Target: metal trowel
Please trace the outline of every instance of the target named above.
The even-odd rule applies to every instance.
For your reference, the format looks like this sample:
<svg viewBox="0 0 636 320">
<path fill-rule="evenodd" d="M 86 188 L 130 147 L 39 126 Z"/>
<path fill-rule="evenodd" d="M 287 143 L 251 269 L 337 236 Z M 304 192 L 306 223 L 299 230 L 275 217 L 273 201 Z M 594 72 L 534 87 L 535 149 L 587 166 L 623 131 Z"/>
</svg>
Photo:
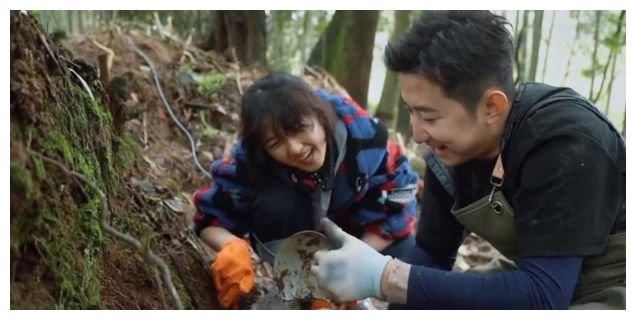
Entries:
<svg viewBox="0 0 636 320">
<path fill-rule="evenodd" d="M 304 300 L 312 298 L 327 298 L 330 296 L 326 292 L 319 288 L 316 277 L 310 272 L 313 254 L 319 250 L 331 249 L 331 244 L 326 236 L 316 231 L 302 231 L 292 235 L 283 241 L 278 248 L 273 267 L 273 271 L 280 298 L 287 301 L 294 300 Z"/>
</svg>

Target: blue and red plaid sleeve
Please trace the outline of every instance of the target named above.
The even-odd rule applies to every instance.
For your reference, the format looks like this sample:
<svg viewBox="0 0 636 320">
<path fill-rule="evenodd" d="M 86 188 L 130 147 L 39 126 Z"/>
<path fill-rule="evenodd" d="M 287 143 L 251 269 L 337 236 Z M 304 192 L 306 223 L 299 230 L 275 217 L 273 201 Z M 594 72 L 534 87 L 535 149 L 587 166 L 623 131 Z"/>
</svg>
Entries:
<svg viewBox="0 0 636 320">
<path fill-rule="evenodd" d="M 194 223 L 194 228 L 197 235 L 205 228 L 209 226 L 216 226 L 223 227 L 237 236 L 241 236 L 248 231 L 248 215 L 247 208 L 251 194 L 247 176 L 244 149 L 239 141 L 234 147 L 232 158 L 228 160 L 224 160 L 220 159 L 213 162 L 210 167 L 210 171 L 213 179 L 212 183 L 197 190 L 194 194 L 194 202 L 197 211 L 193 219 Z"/>
<path fill-rule="evenodd" d="M 411 167 L 407 159 L 400 151 L 398 146 L 394 142 L 389 141 L 384 161 L 373 176 L 369 178 L 369 188 L 365 194 L 360 200 L 357 212 L 351 213 L 357 216 L 356 220 L 365 226 L 365 231 L 374 233 L 387 240 L 396 240 L 409 236 L 414 230 L 416 207 L 416 194 L 419 177 Z"/>
</svg>

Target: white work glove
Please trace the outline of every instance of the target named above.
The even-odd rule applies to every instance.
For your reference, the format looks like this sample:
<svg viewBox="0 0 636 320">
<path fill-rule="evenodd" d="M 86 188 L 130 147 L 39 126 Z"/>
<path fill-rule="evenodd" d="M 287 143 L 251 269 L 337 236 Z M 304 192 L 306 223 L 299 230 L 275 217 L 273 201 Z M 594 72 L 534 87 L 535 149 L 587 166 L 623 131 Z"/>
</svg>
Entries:
<svg viewBox="0 0 636 320">
<path fill-rule="evenodd" d="M 350 301 L 371 297 L 383 299 L 381 292 L 381 280 L 384 269 L 391 257 L 382 255 L 362 241 L 348 234 L 328 219 L 322 217 L 321 226 L 333 245 L 333 250 L 320 250 L 315 253 L 311 271 L 317 278 L 320 287 L 332 294 L 333 299 L 339 302 Z"/>
</svg>

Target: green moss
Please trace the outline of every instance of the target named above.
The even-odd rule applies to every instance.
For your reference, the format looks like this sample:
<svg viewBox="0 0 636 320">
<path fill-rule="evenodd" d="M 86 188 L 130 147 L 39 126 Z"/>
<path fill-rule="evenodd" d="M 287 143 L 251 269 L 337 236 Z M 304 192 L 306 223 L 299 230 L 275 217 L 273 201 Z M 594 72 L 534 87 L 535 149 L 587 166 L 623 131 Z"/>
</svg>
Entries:
<svg viewBox="0 0 636 320">
<path fill-rule="evenodd" d="M 43 149 L 48 152 L 53 151 L 58 151 L 62 154 L 64 161 L 68 164 L 73 164 L 74 162 L 73 151 L 71 150 L 71 146 L 66 137 L 62 132 L 57 131 L 49 132 L 42 144 Z"/>
<path fill-rule="evenodd" d="M 11 250 L 16 253 L 27 241 L 36 242 L 42 253 L 42 266 L 46 265 L 47 278 L 52 274 L 55 286 L 52 295 L 56 301 L 53 307 L 63 309 L 78 309 L 101 308 L 101 279 L 104 267 L 100 265 L 100 255 L 107 244 L 118 241 L 106 236 L 100 226 L 102 202 L 96 191 L 85 185 L 78 189 L 77 180 L 66 176 L 60 169 L 36 156 L 29 156 L 27 163 L 11 164 L 11 189 L 23 192 L 19 200 L 32 201 L 26 215 L 11 215 Z M 64 79 L 62 83 L 54 81 L 56 96 L 46 98 L 39 115 L 43 125 L 36 127 L 23 127 L 14 131 L 12 121 L 12 140 L 20 141 L 27 147 L 63 162 L 68 168 L 81 174 L 111 197 L 116 197 L 120 191 L 120 173 L 134 164 L 138 154 L 138 145 L 133 136 L 115 137 L 112 117 L 108 109 L 98 100 L 93 101 L 82 87 Z M 111 223 L 120 230 L 134 235 L 147 245 L 153 247 L 159 235 L 146 222 L 143 215 L 114 216 Z M 97 99 L 98 93 L 92 92 Z M 33 274 L 36 278 L 42 274 Z"/>
<path fill-rule="evenodd" d="M 12 190 L 18 189 L 24 192 L 27 200 L 33 199 L 36 193 L 36 189 L 34 187 L 34 183 L 30 172 L 23 168 L 22 166 L 11 163 L 10 166 L 10 186 Z"/>
<path fill-rule="evenodd" d="M 198 83 L 197 87 L 197 91 L 202 95 L 206 96 L 210 96 L 226 83 L 226 77 L 224 74 L 216 72 L 213 72 L 202 75 L 198 75 L 194 74 L 193 75 Z"/>
<path fill-rule="evenodd" d="M 98 262 L 98 257 L 105 244 L 105 240 L 100 227 L 98 218 L 101 201 L 98 197 L 93 199 L 78 209 L 69 202 L 63 203 L 56 200 L 51 203 L 52 207 L 43 211 L 42 220 L 47 226 L 47 234 L 39 240 L 46 254 L 49 266 L 54 274 L 57 286 L 57 299 L 56 308 L 63 309 L 79 309 L 100 308 L 100 289 L 101 267 Z M 78 215 L 61 215 L 55 213 L 75 211 Z M 61 195 L 55 194 L 54 199 L 60 199 Z"/>
<path fill-rule="evenodd" d="M 115 155 L 115 160 L 118 168 L 127 168 L 134 164 L 139 152 L 138 145 L 133 136 L 129 134 L 117 139 L 119 139 L 118 148 L 114 155 Z"/>
<path fill-rule="evenodd" d="M 10 163 L 10 183 L 11 193 L 20 193 L 24 195 L 23 201 L 30 203 L 35 199 L 38 192 L 37 188 L 30 172 L 21 166 L 13 163 Z M 10 233 L 10 238 L 11 248 L 14 252 L 18 252 L 21 245 L 31 237 L 31 233 L 37 221 L 33 221 L 28 214 L 16 214 L 16 215 L 12 215 Z M 14 206 L 19 207 L 23 204 L 12 204 L 12 211 Z"/>
<path fill-rule="evenodd" d="M 79 204 L 84 195 L 71 194 L 69 189 L 48 188 L 50 193 L 39 201 L 42 208 L 32 221 L 16 218 L 12 220 L 12 243 L 22 243 L 28 238 L 36 238 L 55 280 L 56 309 L 87 309 L 100 307 L 101 291 L 100 279 L 102 274 L 99 256 L 107 242 L 100 225 L 100 216 L 102 208 L 101 198 L 88 186 L 82 186 L 89 198 L 87 202 Z M 45 106 L 53 123 L 44 134 L 33 136 L 34 141 L 43 149 L 41 152 L 53 157 L 61 158 L 67 167 L 81 174 L 108 194 L 115 194 L 119 177 L 114 167 L 118 165 L 111 149 L 112 118 L 106 109 L 96 101 L 92 101 L 84 90 L 72 84 L 68 84 L 70 95 Z M 12 184 L 19 185 L 25 190 L 46 188 L 44 182 L 48 179 L 61 179 L 60 170 L 42 162 L 36 155 L 30 158 L 33 167 L 33 176 L 27 171 L 17 166 L 11 166 Z M 32 192 L 26 198 L 33 197 Z"/>
<path fill-rule="evenodd" d="M 39 180 L 43 180 L 47 178 L 46 170 L 42 159 L 36 156 L 32 156 L 31 159 L 32 164 L 33 162 L 36 178 Z"/>
<path fill-rule="evenodd" d="M 88 93 L 83 87 L 75 85 L 73 82 L 68 82 L 68 87 L 72 97 L 74 101 L 80 102 L 82 108 L 88 111 L 98 118 L 99 122 L 112 127 L 112 117 L 109 111 L 100 103 L 98 99 L 93 100 Z M 95 93 L 92 94 L 95 96 Z"/>
</svg>

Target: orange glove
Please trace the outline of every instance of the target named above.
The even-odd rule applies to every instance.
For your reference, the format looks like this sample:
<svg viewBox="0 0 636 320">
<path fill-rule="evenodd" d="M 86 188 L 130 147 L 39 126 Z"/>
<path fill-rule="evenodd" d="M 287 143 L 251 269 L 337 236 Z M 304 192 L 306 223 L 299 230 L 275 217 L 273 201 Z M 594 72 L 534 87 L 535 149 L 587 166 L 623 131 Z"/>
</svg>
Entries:
<svg viewBox="0 0 636 320">
<path fill-rule="evenodd" d="M 358 301 L 356 300 L 352 301 L 346 302 L 339 304 L 339 310 L 357 310 L 358 308 L 358 304 L 357 306 Z"/>
<path fill-rule="evenodd" d="M 310 308 L 312 310 L 318 310 L 325 309 L 329 310 L 334 308 L 334 307 L 328 300 L 319 298 L 314 298 L 311 303 Z"/>
<path fill-rule="evenodd" d="M 244 240 L 236 238 L 226 243 L 218 254 L 216 259 L 211 265 L 210 270 L 217 292 L 219 302 L 223 308 L 228 308 L 234 306 L 238 303 L 238 297 L 248 294 L 254 285 L 255 275 L 254 268 L 252 264 L 249 246 Z"/>
<path fill-rule="evenodd" d="M 333 303 L 325 299 L 319 298 L 314 298 L 311 303 L 310 308 L 312 310 L 321 310 L 325 309 L 330 310 L 336 309 L 341 310 L 357 310 L 358 308 L 356 300 L 342 303 Z"/>
</svg>

